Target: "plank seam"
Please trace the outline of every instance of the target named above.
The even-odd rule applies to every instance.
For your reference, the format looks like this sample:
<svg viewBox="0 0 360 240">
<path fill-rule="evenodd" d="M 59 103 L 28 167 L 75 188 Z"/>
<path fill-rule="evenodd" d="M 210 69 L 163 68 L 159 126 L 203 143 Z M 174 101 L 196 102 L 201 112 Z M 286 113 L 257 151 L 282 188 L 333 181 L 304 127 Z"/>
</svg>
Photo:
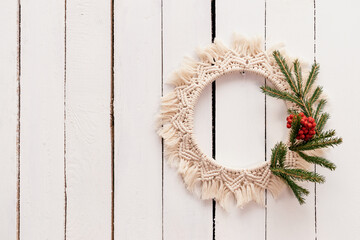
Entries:
<svg viewBox="0 0 360 240">
<path fill-rule="evenodd" d="M 317 240 L 317 185 L 318 184 L 314 183 L 314 228 L 315 240 Z M 313 3 L 313 10 L 314 20 L 313 18 L 314 24 L 313 31 L 314 31 L 313 35 L 314 39 L 313 38 L 314 44 L 313 42 L 314 56 L 314 61 L 316 64 L 316 0 L 314 0 Z M 317 172 L 317 169 L 315 164 L 314 167 L 314 171 Z"/>
<path fill-rule="evenodd" d="M 265 161 L 267 161 L 267 96 L 268 95 L 264 94 L 264 119 L 265 125 L 264 129 L 265 133 L 264 134 L 265 154 Z M 264 46 L 265 52 L 267 49 L 267 44 L 266 46 L 267 36 L 267 0 L 264 0 Z M 267 221 L 268 213 L 267 208 L 268 196 L 268 192 L 266 188 L 265 191 L 265 199 L 264 220 L 265 224 L 264 228 L 264 239 L 267 240 Z M 264 85 L 267 86 L 267 80 L 265 77 L 264 81 Z"/>
<path fill-rule="evenodd" d="M 114 151 L 115 144 L 115 140 L 114 136 L 115 134 L 114 130 L 115 126 L 114 107 L 114 0 L 111 0 L 110 6 L 111 20 L 111 55 L 111 87 L 110 92 L 111 90 L 110 97 L 110 125 L 111 147 L 111 200 L 111 239 L 114 240 L 115 228 L 114 230 L 115 198 L 115 163 L 115 149 Z"/>
<path fill-rule="evenodd" d="M 17 236 L 17 240 L 20 240 L 20 188 L 21 184 L 20 179 L 20 139 L 21 135 L 20 137 L 21 122 L 20 124 L 21 116 L 21 0 L 18 0 L 18 31 L 17 35 L 18 39 L 17 60 L 17 95 L 18 99 L 17 120 L 16 146 L 17 152 L 17 199 L 16 214 Z"/>
<path fill-rule="evenodd" d="M 64 240 L 68 239 L 67 238 L 67 174 L 66 169 L 67 171 L 67 166 L 66 151 L 67 147 L 66 136 L 67 138 L 66 131 L 66 121 L 67 117 L 66 100 L 67 74 L 67 64 L 66 66 L 67 60 L 67 0 L 65 0 L 64 3 L 64 94 L 64 125 L 64 174 L 64 225 Z"/>
<path fill-rule="evenodd" d="M 162 240 L 164 240 L 164 141 L 162 137 L 161 142 L 161 167 L 162 171 L 161 180 L 161 190 L 162 188 L 161 195 L 161 234 Z M 163 52 L 164 41 L 163 24 L 164 17 L 163 12 L 163 0 L 161 0 L 160 18 L 161 34 L 161 97 L 163 97 L 164 93 L 164 77 Z"/>
<path fill-rule="evenodd" d="M 212 96 L 212 158 L 216 160 L 216 81 L 214 81 L 211 86 Z M 211 21 L 212 41 L 213 43 L 216 37 L 216 0 L 211 0 Z M 212 212 L 213 232 L 213 240 L 217 239 L 216 238 L 216 202 L 213 198 L 212 203 Z"/>
</svg>

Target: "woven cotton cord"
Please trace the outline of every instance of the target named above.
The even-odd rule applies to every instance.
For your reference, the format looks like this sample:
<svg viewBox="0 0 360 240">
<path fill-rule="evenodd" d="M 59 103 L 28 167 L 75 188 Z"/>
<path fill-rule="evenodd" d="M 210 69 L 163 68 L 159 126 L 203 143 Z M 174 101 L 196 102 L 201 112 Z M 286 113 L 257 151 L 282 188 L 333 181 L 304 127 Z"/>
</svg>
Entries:
<svg viewBox="0 0 360 240">
<path fill-rule="evenodd" d="M 257 167 L 245 169 L 233 169 L 222 166 L 204 153 L 197 144 L 193 134 L 193 122 L 195 105 L 204 88 L 221 76 L 233 72 L 249 72 L 257 74 L 269 80 L 278 90 L 288 91 L 288 86 L 273 57 L 261 48 L 262 44 L 259 39 L 248 40 L 242 37 L 236 36 L 230 49 L 217 40 L 207 48 L 198 51 L 199 60 L 186 59 L 182 68 L 174 73 L 169 82 L 176 87 L 172 91 L 162 98 L 160 117 L 160 125 L 159 134 L 164 138 L 165 155 L 170 165 L 176 166 L 187 187 L 192 192 L 197 185 L 201 186 L 201 199 L 215 199 L 222 207 L 226 207 L 229 199 L 233 196 L 236 200 L 237 206 L 242 207 L 250 201 L 254 201 L 262 205 L 264 204 L 264 193 L 267 188 L 275 198 L 281 191 L 285 185 L 283 181 L 270 172 L 270 162 L 262 162 Z M 296 168 L 308 168 L 310 165 L 293 152 L 288 152 L 285 165 Z M 286 102 L 288 109 L 297 108 L 292 103 Z"/>
</svg>

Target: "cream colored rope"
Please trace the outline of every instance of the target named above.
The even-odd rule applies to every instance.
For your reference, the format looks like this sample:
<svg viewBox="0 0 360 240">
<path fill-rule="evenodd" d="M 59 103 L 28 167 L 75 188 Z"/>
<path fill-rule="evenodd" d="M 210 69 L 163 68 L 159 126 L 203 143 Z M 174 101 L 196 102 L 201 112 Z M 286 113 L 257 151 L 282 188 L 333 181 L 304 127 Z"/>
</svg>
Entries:
<svg viewBox="0 0 360 240">
<path fill-rule="evenodd" d="M 263 51 L 261 41 L 257 39 L 249 40 L 236 36 L 230 49 L 217 40 L 208 47 L 198 52 L 199 60 L 187 59 L 181 69 L 174 73 L 170 81 L 175 87 L 172 91 L 162 98 L 159 135 L 164 138 L 165 156 L 169 163 L 177 168 L 189 190 L 193 191 L 195 186 L 200 182 L 202 199 L 215 199 L 221 206 L 226 207 L 228 198 L 234 196 L 239 207 L 243 207 L 247 202 L 254 201 L 260 204 L 264 204 L 264 192 L 267 188 L 275 198 L 285 186 L 282 180 L 272 174 L 269 167 L 271 162 L 262 162 L 256 167 L 245 169 L 233 169 L 222 166 L 213 159 L 203 153 L 196 142 L 193 133 L 194 111 L 196 103 L 204 88 L 220 77 L 231 72 L 249 72 L 257 74 L 267 79 L 279 90 L 289 91 L 287 83 L 271 54 Z M 310 166 L 294 152 L 288 151 L 286 162 L 286 166 L 297 168 L 306 168 Z M 287 107 L 291 109 L 296 107 L 291 103 L 287 102 Z"/>
</svg>

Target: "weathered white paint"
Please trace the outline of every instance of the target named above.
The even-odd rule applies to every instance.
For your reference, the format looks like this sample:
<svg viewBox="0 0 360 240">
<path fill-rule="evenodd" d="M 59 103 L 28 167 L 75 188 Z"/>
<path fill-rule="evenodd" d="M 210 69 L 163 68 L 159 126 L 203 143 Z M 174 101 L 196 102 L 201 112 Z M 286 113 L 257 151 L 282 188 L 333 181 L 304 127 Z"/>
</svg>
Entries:
<svg viewBox="0 0 360 240">
<path fill-rule="evenodd" d="M 0 52 L 0 114 L 0 151 L 2 155 L 1 159 L 0 176 L 0 192 L 2 193 L 0 199 L 0 236 L 5 239 L 15 239 L 16 235 L 16 220 L 17 214 L 16 209 L 17 187 L 17 163 L 16 144 L 17 112 L 17 49 L 18 45 L 17 38 L 17 2 L 10 0 L 0 1 L 0 33 L 1 37 Z"/>
<path fill-rule="evenodd" d="M 74 0 L 76 1 L 67 1 L 67 24 L 66 99 L 66 125 L 67 199 L 67 239 L 110 239 L 111 233 L 111 148 L 110 125 L 111 55 L 111 14 L 110 1 Z"/>
<path fill-rule="evenodd" d="M 16 155 L 17 99 L 17 57 L 18 1 L 3 0 L 0 4 L 0 66 L 0 133 L 0 150 L 2 154 L 0 177 L 0 239 L 16 239 L 16 231 L 20 232 L 21 239 L 63 239 L 66 232 L 66 239 L 111 239 L 112 232 L 110 95 L 111 91 L 111 1 L 76 0 L 67 2 L 67 17 L 65 22 L 65 1 L 21 1 L 21 114 L 20 171 L 21 175 L 20 230 L 16 227 L 17 160 Z M 155 117 L 158 111 L 162 89 L 166 93 L 170 87 L 162 84 L 179 65 L 185 55 L 195 56 L 194 49 L 211 43 L 211 1 L 170 0 L 166 1 L 115 0 L 114 14 L 115 130 L 115 194 L 114 229 L 115 239 L 213 239 L 212 202 L 199 200 L 186 190 L 179 175 L 166 164 L 162 165 L 161 141 L 155 132 Z M 216 210 L 216 239 L 266 239 L 270 240 L 293 239 L 355 239 L 359 234 L 359 208 L 360 192 L 355 184 L 360 180 L 356 171 L 359 164 L 356 158 L 357 136 L 359 132 L 356 88 L 358 84 L 356 72 L 359 34 L 357 4 L 350 0 L 340 3 L 316 0 L 316 57 L 321 66 L 319 81 L 329 98 L 328 110 L 332 116 L 328 126 L 336 128 L 345 141 L 342 146 L 328 152 L 326 156 L 339 166 L 335 173 L 317 167 L 318 172 L 328 177 L 326 184 L 317 186 L 316 205 L 314 184 L 307 184 L 311 191 L 306 204 L 300 207 L 290 191 L 284 192 L 276 201 L 267 196 L 267 209 L 251 204 L 242 210 L 233 208 L 228 214 L 218 206 Z M 221 164 L 241 167 L 265 160 L 265 125 L 267 160 L 275 143 L 286 138 L 287 131 L 284 125 L 287 110 L 281 101 L 266 97 L 267 112 L 265 121 L 265 99 L 258 88 L 265 80 L 250 74 L 234 73 L 217 80 L 216 101 L 216 158 Z M 311 65 L 314 57 L 314 1 L 272 0 L 237 1 L 220 0 L 216 2 L 216 35 L 228 45 L 234 31 L 249 36 L 266 36 L 267 47 L 283 41 L 289 56 L 297 56 Z M 195 116 L 195 133 L 200 147 L 211 156 L 212 118 L 211 89 L 209 86 L 199 99 Z M 66 159 L 67 199 L 64 194 L 64 158 Z M 67 26 L 65 46 L 65 25 Z"/>
<path fill-rule="evenodd" d="M 156 135 L 155 120 L 159 107 L 161 92 L 161 0 L 151 1 L 117 0 L 115 4 L 115 204 L 115 239 L 161 239 L 162 231 L 162 191 L 161 139 Z"/>
<path fill-rule="evenodd" d="M 316 58 L 320 65 L 319 84 L 323 85 L 325 93 L 330 97 L 327 109 L 331 116 L 328 125 L 328 129 L 336 129 L 338 135 L 344 137 L 344 143 L 336 149 L 328 151 L 326 156 L 337 164 L 336 172 L 330 172 L 324 169 L 319 169 L 320 173 L 326 175 L 328 181 L 323 185 L 318 186 L 317 197 L 318 201 L 317 208 L 318 215 L 317 222 L 319 240 L 354 239 L 358 238 L 360 234 L 360 209 L 359 205 L 360 199 L 360 189 L 357 185 L 360 181 L 359 169 L 360 165 L 357 152 L 360 144 L 359 136 L 360 128 L 359 122 L 360 112 L 358 105 L 360 100 L 358 90 L 360 85 L 358 72 L 360 49 L 359 45 L 360 35 L 358 24 L 360 20 L 358 12 L 360 6 L 359 2 L 349 0 L 339 3 L 319 0 L 317 4 L 317 45 Z"/>
<path fill-rule="evenodd" d="M 21 104 L 20 163 L 21 174 L 20 209 L 20 239 L 64 239 L 64 176 L 63 172 L 64 152 L 63 148 L 64 136 L 63 120 L 64 106 L 63 92 L 64 80 L 64 7 L 63 2 L 54 0 L 50 1 L 45 0 L 41 1 L 23 1 L 21 9 Z"/>
<path fill-rule="evenodd" d="M 164 1 L 163 11 L 164 17 L 164 26 L 163 30 L 164 38 L 163 56 L 164 70 L 164 83 L 167 80 L 171 73 L 179 68 L 184 56 L 196 57 L 195 53 L 195 49 L 211 43 L 211 14 L 210 1 L 194 1 L 188 0 L 178 1 L 172 0 L 170 1 Z M 164 199 L 164 238 L 169 240 L 176 239 L 212 239 L 212 200 L 201 201 L 186 190 L 181 178 L 175 169 L 168 166 L 165 161 L 164 172 L 164 187 L 163 191 Z M 212 132 L 211 127 L 211 89 L 209 86 L 205 91 L 196 108 L 198 111 L 195 117 L 195 134 L 198 141 L 205 153 L 211 156 L 211 136 Z M 169 91 L 169 86 L 165 84 L 164 89 L 165 94 Z"/>
<path fill-rule="evenodd" d="M 216 81 L 216 160 L 223 164 L 236 168 L 247 167 L 258 163 L 265 160 L 265 133 L 264 129 L 265 123 L 265 105 L 264 96 L 259 89 L 264 83 L 263 77 L 248 73 L 243 74 L 238 72 L 224 76 Z M 263 0 L 245 1 L 217 1 L 216 10 L 217 25 L 216 26 L 216 36 L 227 44 L 231 43 L 233 33 L 236 32 L 248 37 L 264 37 L 265 5 Z M 265 212 L 264 208 L 252 203 L 251 203 L 241 210 L 234 207 L 228 212 L 224 211 L 219 205 L 216 210 L 216 239 L 264 239 L 265 219 Z"/>
</svg>

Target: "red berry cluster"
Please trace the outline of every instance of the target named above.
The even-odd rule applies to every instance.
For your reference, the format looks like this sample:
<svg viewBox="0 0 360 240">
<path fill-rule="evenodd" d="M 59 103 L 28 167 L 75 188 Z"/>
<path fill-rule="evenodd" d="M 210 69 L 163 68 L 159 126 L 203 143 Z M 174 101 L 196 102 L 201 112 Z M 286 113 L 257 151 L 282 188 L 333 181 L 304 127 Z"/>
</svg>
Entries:
<svg viewBox="0 0 360 240">
<path fill-rule="evenodd" d="M 315 129 L 316 125 L 315 120 L 311 117 L 306 117 L 303 112 L 299 113 L 299 114 L 301 118 L 300 125 L 301 123 L 301 127 L 296 138 L 296 139 L 301 140 L 307 141 L 311 139 L 315 134 Z M 287 117 L 287 128 L 291 128 L 291 125 L 293 121 L 294 117 L 298 116 L 292 114 Z"/>
</svg>

